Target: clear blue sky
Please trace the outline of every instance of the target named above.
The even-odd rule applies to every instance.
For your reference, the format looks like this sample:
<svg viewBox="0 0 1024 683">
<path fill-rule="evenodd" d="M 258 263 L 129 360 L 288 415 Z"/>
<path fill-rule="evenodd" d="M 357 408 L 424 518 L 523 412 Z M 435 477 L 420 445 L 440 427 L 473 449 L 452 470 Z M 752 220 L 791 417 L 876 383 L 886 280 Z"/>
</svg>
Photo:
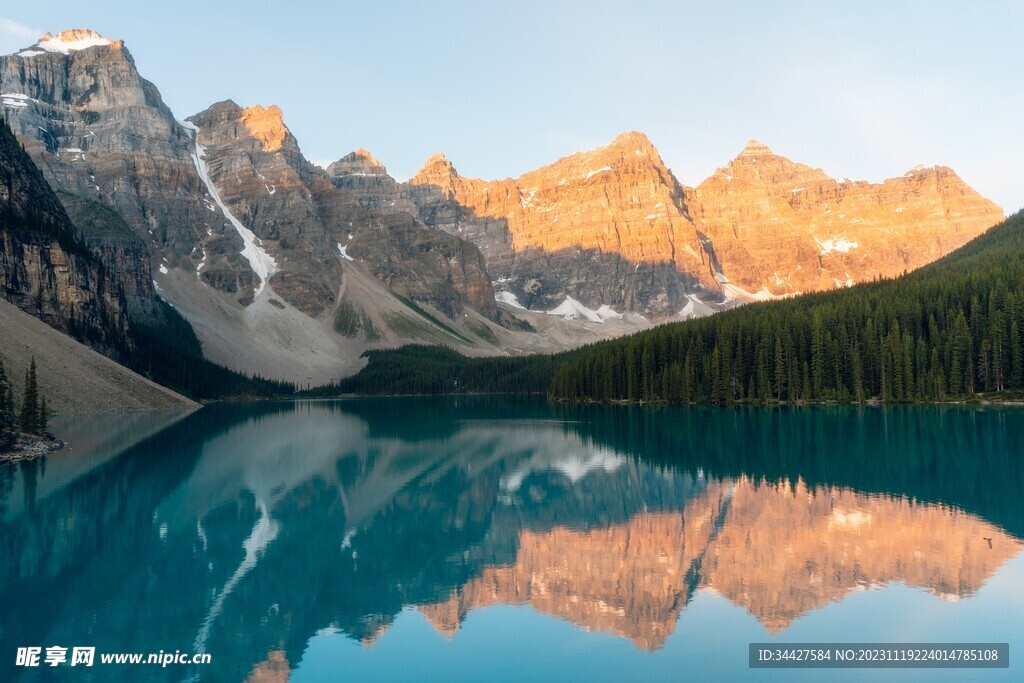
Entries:
<svg viewBox="0 0 1024 683">
<path fill-rule="evenodd" d="M 144 76 L 155 82 L 179 119 L 229 97 L 244 105 L 277 103 L 309 159 L 328 162 L 360 146 L 371 150 L 397 177 L 410 177 L 430 154 L 443 150 L 463 175 L 491 178 L 514 176 L 571 152 L 605 144 L 625 129 L 645 131 L 683 183 L 694 185 L 735 155 L 749 138 L 758 138 L 778 152 L 841 177 L 877 180 L 899 175 L 918 164 L 946 164 L 1009 212 L 1024 206 L 1024 55 L 1020 48 L 1024 3 L 1018 2 L 658 2 L 550 1 L 486 2 L 241 2 L 213 0 L 160 3 L 51 1 L 13 5 L 0 10 L 0 47 L 4 53 L 35 42 L 35 32 L 85 26 L 126 42 Z"/>
</svg>

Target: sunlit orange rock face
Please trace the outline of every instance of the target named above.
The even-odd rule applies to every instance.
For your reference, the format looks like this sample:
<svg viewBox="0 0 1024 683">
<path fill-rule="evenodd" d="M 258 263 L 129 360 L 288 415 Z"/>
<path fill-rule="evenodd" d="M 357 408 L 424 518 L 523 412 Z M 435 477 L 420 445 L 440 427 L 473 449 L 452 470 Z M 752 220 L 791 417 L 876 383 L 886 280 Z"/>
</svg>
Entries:
<svg viewBox="0 0 1024 683">
<path fill-rule="evenodd" d="M 824 172 L 774 154 L 767 146 L 752 140 L 738 156 L 694 189 L 687 191 L 687 202 L 699 229 L 709 238 L 720 268 L 730 283 L 752 294 L 761 291 L 781 295 L 828 289 L 885 276 L 895 276 L 920 267 L 952 251 L 1003 219 L 1002 209 L 967 186 L 951 169 L 944 167 L 915 168 L 903 176 L 875 184 L 862 181 L 838 181 Z"/>
<path fill-rule="evenodd" d="M 281 148 L 290 135 L 290 130 L 285 126 L 280 108 L 275 105 L 266 108 L 258 105 L 244 109 L 241 120 L 250 135 L 259 140 L 266 151 L 275 151 Z"/>
<path fill-rule="evenodd" d="M 513 565 L 488 568 L 442 602 L 418 607 L 441 634 L 454 635 L 470 609 L 497 604 L 527 604 L 537 610 L 570 621 L 587 630 L 609 632 L 629 639 L 640 649 L 657 649 L 664 643 L 696 588 L 711 588 L 756 616 L 772 633 L 783 631 L 796 617 L 857 591 L 901 580 L 947 600 L 970 596 L 1006 561 L 1022 549 L 1019 541 L 972 515 L 942 507 L 828 488 L 809 491 L 806 486 L 760 485 L 742 479 L 733 485 L 714 484 L 682 513 L 644 513 L 621 525 L 586 531 L 558 528 L 545 532 L 521 531 L 517 559 Z"/>
<path fill-rule="evenodd" d="M 483 250 L 493 278 L 518 297 L 545 307 L 570 295 L 593 307 L 603 304 L 655 314 L 679 311 L 688 292 L 741 301 L 842 287 L 919 268 L 957 248 L 1004 218 L 1001 209 L 966 185 L 952 170 L 944 167 L 916 168 L 903 176 L 878 183 L 834 180 L 824 172 L 777 155 L 758 141 L 751 141 L 739 156 L 695 188 L 682 187 L 643 133 L 623 133 L 606 147 L 572 155 L 514 179 L 487 181 L 461 177 L 443 153 L 431 157 L 406 187 L 424 222 L 471 240 Z"/>
<path fill-rule="evenodd" d="M 693 224 L 682 205 L 682 190 L 647 137 L 639 132 L 624 133 L 606 147 L 572 155 L 514 179 L 488 181 L 460 177 L 444 155 L 432 156 L 409 184 L 436 186 L 477 215 L 505 219 L 509 235 L 508 248 L 513 252 L 535 247 L 550 251 L 578 247 L 618 253 L 633 262 L 679 262 L 690 270 L 703 271 L 701 249 Z"/>
<path fill-rule="evenodd" d="M 493 279 L 504 283 L 526 304 L 541 308 L 559 304 L 569 295 L 595 307 L 606 304 L 618 310 L 674 311 L 683 305 L 685 292 L 716 287 L 715 272 L 683 202 L 683 190 L 645 135 L 633 132 L 621 135 L 606 147 L 572 155 L 514 179 L 490 181 L 461 177 L 444 154 L 434 155 L 407 185 L 422 219 L 430 226 L 451 232 L 476 243 L 484 254 Z"/>
</svg>

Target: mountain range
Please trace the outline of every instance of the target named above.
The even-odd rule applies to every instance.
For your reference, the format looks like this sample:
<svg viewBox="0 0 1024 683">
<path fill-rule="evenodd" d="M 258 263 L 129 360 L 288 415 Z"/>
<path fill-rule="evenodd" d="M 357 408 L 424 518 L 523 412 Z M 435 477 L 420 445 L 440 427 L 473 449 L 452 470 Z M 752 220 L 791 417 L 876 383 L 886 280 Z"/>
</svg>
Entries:
<svg viewBox="0 0 1024 683">
<path fill-rule="evenodd" d="M 913 270 L 958 248 L 1004 218 L 1001 210 L 944 167 L 917 168 L 882 183 L 833 179 L 822 171 L 788 160 L 755 140 L 696 188 L 681 184 L 643 133 L 627 132 L 600 149 L 577 153 L 514 179 L 488 181 L 462 177 L 443 153 L 431 157 L 411 180 L 399 183 L 367 150 L 357 150 L 323 169 L 307 160 L 278 107 L 243 107 L 227 99 L 181 120 L 165 104 L 156 86 L 143 78 L 124 43 L 84 29 L 44 35 L 35 45 L 0 59 L 0 111 L 37 172 L 5 154 L 8 173 L 36 174 L 20 186 L 45 215 L 46 229 L 74 243 L 79 262 L 40 257 L 4 220 L 1 296 L 113 358 L 130 352 L 129 327 L 159 329 L 177 314 L 193 329 L 206 359 L 235 371 L 306 385 L 334 381 L 363 367 L 363 351 L 419 343 L 446 345 L 476 357 L 561 350 L 640 330 L 657 323 L 705 315 L 748 302 L 842 287 Z M 9 184 L 3 201 L 9 216 L 19 211 Z"/>
</svg>

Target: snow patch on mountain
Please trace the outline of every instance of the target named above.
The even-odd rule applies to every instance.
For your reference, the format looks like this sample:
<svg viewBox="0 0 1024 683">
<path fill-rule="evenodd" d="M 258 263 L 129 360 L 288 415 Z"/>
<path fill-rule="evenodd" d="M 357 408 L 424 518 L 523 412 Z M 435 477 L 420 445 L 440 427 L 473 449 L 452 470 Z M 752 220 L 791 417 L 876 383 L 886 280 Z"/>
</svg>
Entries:
<svg viewBox="0 0 1024 683">
<path fill-rule="evenodd" d="M 819 240 L 816 236 L 814 239 L 821 249 L 821 254 L 826 255 L 834 251 L 841 253 L 848 253 L 859 246 L 858 242 L 849 240 L 844 236 L 840 237 L 833 237 L 823 240 Z"/>
<path fill-rule="evenodd" d="M 565 301 L 553 310 L 547 312 L 547 314 L 557 316 L 569 320 L 585 319 L 598 323 L 605 322 L 598 312 L 588 308 L 573 298 L 567 296 Z"/>
<path fill-rule="evenodd" d="M 18 109 L 21 108 L 26 108 L 30 102 L 37 102 L 37 100 L 23 93 L 4 93 L 0 95 L 0 104 L 5 107 Z"/>
<path fill-rule="evenodd" d="M 785 295 L 777 295 L 773 294 L 764 286 L 756 292 L 751 293 L 738 286 L 731 284 L 725 284 L 724 289 L 726 301 L 733 301 L 738 300 L 747 302 L 764 301 L 785 298 Z"/>
<path fill-rule="evenodd" d="M 526 310 L 524 306 L 519 302 L 517 296 L 511 292 L 507 291 L 500 291 L 495 294 L 495 300 L 498 302 L 507 304 L 515 308 Z"/>
<path fill-rule="evenodd" d="M 271 275 L 277 271 L 276 260 L 263 249 L 261 240 L 249 229 L 242 224 L 230 211 L 223 202 L 215 185 L 209 176 L 208 168 L 205 159 L 205 149 L 198 141 L 198 127 L 191 122 L 178 122 L 193 134 L 194 146 L 191 156 L 197 171 L 209 194 L 228 220 L 243 239 L 244 247 L 240 253 L 249 263 L 253 271 L 260 279 L 260 284 L 254 289 L 254 296 L 258 297 L 263 291 Z"/>
<path fill-rule="evenodd" d="M 93 47 L 110 45 L 114 42 L 94 32 L 87 30 L 74 30 L 64 31 L 56 35 L 45 33 L 35 45 L 18 53 L 19 56 L 26 57 L 37 56 L 42 51 L 67 55 L 74 51 L 79 51 Z"/>
</svg>

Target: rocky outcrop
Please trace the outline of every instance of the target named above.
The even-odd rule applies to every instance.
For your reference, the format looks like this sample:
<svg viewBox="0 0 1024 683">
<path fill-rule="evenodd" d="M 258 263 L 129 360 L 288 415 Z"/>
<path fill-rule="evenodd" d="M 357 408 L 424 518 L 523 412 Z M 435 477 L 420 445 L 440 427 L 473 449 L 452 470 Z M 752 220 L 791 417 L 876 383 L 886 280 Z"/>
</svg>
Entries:
<svg viewBox="0 0 1024 683">
<path fill-rule="evenodd" d="M 245 261 L 241 257 L 242 241 L 211 200 L 197 171 L 191 132 L 175 120 L 156 87 L 141 77 L 123 41 L 112 41 L 86 29 L 44 35 L 36 45 L 0 59 L 0 106 L 18 137 L 54 188 L 112 206 L 148 248 L 154 261 L 193 270 L 206 253 L 207 283 L 229 293 L 245 292 L 250 279 Z"/>
<path fill-rule="evenodd" d="M 112 280 L 121 291 L 129 317 L 134 321 L 152 323 L 162 318 L 157 306 L 148 250 L 146 244 L 140 240 L 117 212 L 105 204 L 61 191 L 58 196 L 88 250 L 101 262 Z"/>
<path fill-rule="evenodd" d="M 274 254 L 275 266 L 272 282 L 274 291 L 295 307 L 315 317 L 334 306 L 344 264 L 357 262 L 396 293 L 433 307 L 452 318 L 458 318 L 466 305 L 493 319 L 497 312 L 484 258 L 475 246 L 459 238 L 427 229 L 408 212 L 379 212 L 372 202 L 362 202 L 337 186 L 337 178 L 349 168 L 372 169 L 377 166 L 368 155 L 357 155 L 332 165 L 334 177 L 305 160 L 278 107 L 253 107 L 245 109 L 230 101 L 219 103 L 188 119 L 198 128 L 197 139 L 203 149 L 210 178 L 228 210 L 251 231 L 266 251 Z"/>
<path fill-rule="evenodd" d="M 288 360 L 288 379 L 328 381 L 350 370 L 369 339 L 350 343 L 333 332 L 346 269 L 357 269 L 360 277 L 378 276 L 387 287 L 371 286 L 360 308 L 374 309 L 377 299 L 406 311 L 406 300 L 455 318 L 472 308 L 495 320 L 497 312 L 485 263 L 476 246 L 427 228 L 411 215 L 387 214 L 366 206 L 336 186 L 329 175 L 306 161 L 276 107 L 243 109 L 227 101 L 199 115 L 202 125 L 175 119 L 154 85 L 141 77 L 125 45 L 84 29 L 44 36 L 34 46 L 0 58 L 0 109 L 67 207 L 88 250 L 99 256 L 122 289 L 130 315 L 160 317 L 156 291 L 185 315 L 198 332 L 207 356 L 240 371 L 272 374 Z M 394 344 L 401 335 L 388 334 L 377 315 L 375 339 L 383 345 Z M 328 369 L 308 373 L 305 354 L 317 356 Z M 402 317 L 424 317 L 414 309 Z M 436 327 L 429 320 L 416 327 Z"/>
<path fill-rule="evenodd" d="M 5 123 L 0 122 L 0 296 L 52 326 L 111 354 L 128 343 L 128 322 L 123 291 L 118 281 L 90 251 L 59 200 Z"/>
<path fill-rule="evenodd" d="M 341 268 L 332 232 L 322 221 L 310 185 L 315 180 L 313 168 L 302 156 L 296 140 L 284 124 L 280 109 L 257 107 L 244 109 L 229 100 L 215 105 L 187 120 L 197 127 L 196 139 L 202 150 L 208 175 L 225 207 L 255 238 L 252 248 L 263 252 L 273 265 L 262 274 L 254 267 L 257 277 L 252 292 L 261 289 L 263 276 L 274 278 L 274 291 L 297 308 L 315 317 L 334 304 Z"/>
<path fill-rule="evenodd" d="M 307 161 L 277 107 L 249 107 L 222 101 L 184 123 L 176 120 L 153 84 L 142 78 L 124 44 L 83 29 L 44 36 L 35 45 L 0 59 L 0 108 L 50 184 L 58 190 L 88 250 L 102 259 L 131 316 L 156 315 L 152 282 L 198 329 L 207 353 L 223 364 L 236 357 L 241 334 L 249 357 L 262 353 L 261 370 L 305 353 L 336 357 L 342 340 L 354 359 L 369 344 L 385 346 L 428 337 L 415 333 L 437 313 L 464 322 L 462 332 L 475 336 L 468 308 L 518 334 L 499 338 L 485 324 L 478 349 L 547 350 L 580 344 L 585 326 L 610 328 L 630 310 L 654 320 L 702 315 L 748 301 L 846 285 L 919 267 L 954 249 L 1000 219 L 1002 213 L 946 168 L 920 169 L 879 184 L 837 181 L 817 170 L 788 161 L 757 142 L 695 189 L 681 186 L 643 133 L 624 133 L 606 147 L 572 155 L 514 179 L 487 181 L 462 177 L 445 155 L 434 155 L 409 183 L 398 183 L 368 151 L 358 149 L 323 170 Z M 405 309 L 387 311 L 398 323 L 382 335 L 359 337 L 339 316 L 379 330 L 390 325 L 381 312 L 396 301 L 417 319 L 410 328 Z M 525 309 L 585 320 L 580 326 L 551 329 L 547 315 L 538 325 L 511 319 Z M 50 252 L 28 257 L 48 268 L 72 257 Z M 353 268 L 362 276 L 360 301 L 350 295 Z M 328 379 L 353 368 L 341 360 Z M 506 305 L 499 317 L 494 294 Z"/>
<path fill-rule="evenodd" d="M 364 207 L 388 212 L 402 211 L 416 216 L 418 211 L 408 188 L 391 177 L 384 166 L 365 149 L 358 149 L 328 166 L 326 170 L 335 186 L 353 197 Z"/>
<path fill-rule="evenodd" d="M 940 167 L 918 167 L 897 178 L 874 184 L 863 181 L 835 180 L 822 171 L 780 157 L 758 141 L 751 141 L 734 160 L 685 195 L 698 225 L 711 242 L 730 295 L 786 295 L 846 286 L 880 277 L 896 276 L 934 261 L 962 245 L 1004 218 L 1001 210 L 965 184 L 951 169 Z"/>
<path fill-rule="evenodd" d="M 683 190 L 644 134 L 633 132 L 622 135 L 606 148 L 573 155 L 514 179 L 489 182 L 461 177 L 445 155 L 434 155 L 407 185 L 422 219 L 430 226 L 470 239 L 482 249 L 498 290 L 511 292 L 526 308 L 550 310 L 571 297 L 594 309 L 606 305 L 617 311 L 632 310 L 660 314 L 678 311 L 686 302 L 685 294 L 715 287 L 714 267 L 683 202 Z"/>
<path fill-rule="evenodd" d="M 919 168 L 880 184 L 835 180 L 820 171 L 775 155 L 765 146 L 753 140 L 736 159 L 695 188 L 681 187 L 645 135 L 628 132 L 603 148 L 566 157 L 553 164 L 513 179 L 490 181 L 462 178 L 443 154 L 432 156 L 406 187 L 426 224 L 473 240 L 484 252 L 498 292 L 506 291 L 527 308 L 550 310 L 570 297 L 593 309 L 606 305 L 617 311 L 634 310 L 657 316 L 675 315 L 695 302 L 723 307 L 743 302 L 843 286 L 909 271 L 943 256 L 1001 220 L 1003 212 L 945 167 Z M 380 194 L 363 201 L 380 201 Z"/>
</svg>

